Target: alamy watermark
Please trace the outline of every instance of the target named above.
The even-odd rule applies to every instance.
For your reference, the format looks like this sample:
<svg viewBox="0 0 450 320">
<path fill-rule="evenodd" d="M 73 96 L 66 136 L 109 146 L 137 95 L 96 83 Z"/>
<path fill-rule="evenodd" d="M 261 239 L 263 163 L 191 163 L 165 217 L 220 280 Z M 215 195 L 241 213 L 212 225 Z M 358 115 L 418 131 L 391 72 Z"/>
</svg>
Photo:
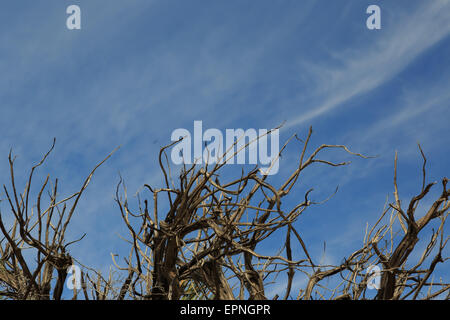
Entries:
<svg viewBox="0 0 450 320">
<path fill-rule="evenodd" d="M 366 274 L 368 275 L 367 286 L 368 289 L 374 289 L 378 290 L 380 289 L 381 271 L 380 267 L 376 265 L 370 265 L 366 270 Z"/>
<path fill-rule="evenodd" d="M 279 128 L 270 130 L 264 129 L 257 130 L 252 128 L 246 130 L 242 129 L 226 129 L 224 134 L 221 130 L 215 128 L 211 128 L 204 131 L 202 121 L 194 121 L 193 134 L 188 130 L 183 128 L 175 129 L 172 133 L 171 140 L 177 143 L 172 147 L 171 156 L 172 162 L 177 165 L 186 164 L 252 164 L 259 165 L 261 174 L 266 175 L 273 175 L 279 172 Z"/>
<path fill-rule="evenodd" d="M 380 30 L 381 28 L 381 10 L 379 6 L 377 5 L 371 5 L 367 8 L 366 13 L 371 15 L 366 19 L 366 25 L 369 30 Z"/>
<path fill-rule="evenodd" d="M 67 272 L 68 276 L 66 281 L 66 285 L 69 290 L 75 290 L 73 289 L 79 290 L 82 288 L 81 283 L 81 270 L 79 266 L 75 265 L 72 265 L 68 267 Z"/>
<path fill-rule="evenodd" d="M 72 30 L 80 30 L 81 28 L 81 10 L 79 6 L 77 5 L 71 5 L 67 7 L 66 12 L 66 13 L 70 15 L 66 20 L 66 25 L 67 29 Z"/>
</svg>

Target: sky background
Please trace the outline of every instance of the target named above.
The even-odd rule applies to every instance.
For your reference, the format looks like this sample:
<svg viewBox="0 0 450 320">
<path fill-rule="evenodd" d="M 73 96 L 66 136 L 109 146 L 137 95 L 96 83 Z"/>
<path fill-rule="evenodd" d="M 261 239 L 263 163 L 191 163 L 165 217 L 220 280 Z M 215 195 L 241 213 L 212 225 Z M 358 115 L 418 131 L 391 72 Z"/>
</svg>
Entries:
<svg viewBox="0 0 450 320">
<path fill-rule="evenodd" d="M 419 141 L 427 155 L 428 181 L 436 181 L 449 174 L 450 64 L 450 0 L 413 1 L 409 0 L 271 1 L 260 0 L 168 1 L 135 0 L 43 1 L 20 0 L 0 2 L 0 176 L 2 184 L 9 182 L 7 155 L 11 147 L 17 156 L 17 176 L 23 187 L 28 169 L 46 152 L 56 136 L 56 148 L 34 182 L 41 182 L 47 173 L 59 178 L 61 195 L 67 195 L 78 190 L 93 167 L 118 145 L 122 148 L 97 171 L 74 216 L 70 236 L 74 239 L 87 232 L 82 242 L 72 247 L 71 252 L 85 264 L 106 271 L 111 263 L 110 253 L 126 254 L 125 245 L 118 235 L 128 235 L 113 197 L 120 175 L 125 179 L 130 196 L 140 190 L 144 183 L 157 186 L 161 183 L 157 160 L 159 148 L 169 143 L 172 131 L 178 128 L 193 130 L 193 120 L 203 120 L 203 128 L 273 128 L 286 121 L 281 131 L 281 143 L 294 133 L 304 138 L 311 124 L 314 131 L 311 147 L 325 143 L 346 145 L 353 151 L 379 157 L 366 160 L 347 156 L 339 151 L 326 154 L 329 161 L 352 160 L 351 166 L 339 168 L 316 167 L 307 174 L 286 205 L 292 205 L 309 188 L 314 187 L 313 200 L 323 200 L 339 186 L 339 193 L 324 205 L 309 209 L 297 226 L 316 258 L 321 259 L 323 242 L 327 241 L 326 262 L 338 263 L 361 245 L 366 224 L 376 222 L 388 196 L 392 199 L 394 153 L 399 151 L 399 196 L 407 201 L 421 189 L 421 157 L 417 147 Z M 271 179 L 276 184 L 295 167 L 301 145 L 293 142 L 283 156 L 278 174 Z M 72 4 L 80 5 L 82 14 L 82 30 L 68 30 L 66 8 Z M 382 30 L 368 30 L 366 9 L 371 3 L 381 6 Z M 276 283 L 267 291 L 272 295 L 278 291 Z M 0 202 L 2 212 L 8 212 L 5 202 Z M 445 266 L 438 271 L 449 277 Z"/>
</svg>

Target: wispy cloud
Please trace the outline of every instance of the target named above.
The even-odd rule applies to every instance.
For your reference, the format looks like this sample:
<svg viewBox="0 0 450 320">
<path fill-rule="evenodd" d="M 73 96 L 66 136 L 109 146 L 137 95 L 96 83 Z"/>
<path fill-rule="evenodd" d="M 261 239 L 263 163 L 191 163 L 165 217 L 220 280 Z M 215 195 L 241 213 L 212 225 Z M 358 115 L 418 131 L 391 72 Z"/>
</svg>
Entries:
<svg viewBox="0 0 450 320">
<path fill-rule="evenodd" d="M 335 69 L 331 69 L 316 65 L 304 65 L 324 81 L 318 83 L 323 90 L 318 103 L 308 107 L 309 111 L 287 122 L 285 129 L 302 123 L 309 122 L 313 119 L 338 107 L 355 96 L 365 93 L 378 87 L 388 81 L 402 70 L 423 52 L 449 35 L 450 29 L 448 18 L 450 14 L 450 4 L 447 0 L 423 3 L 412 15 L 404 16 L 396 21 L 397 16 L 393 16 L 389 23 L 389 28 L 382 29 L 379 37 L 368 37 L 367 45 L 361 48 L 330 54 L 340 61 L 343 66 Z"/>
</svg>

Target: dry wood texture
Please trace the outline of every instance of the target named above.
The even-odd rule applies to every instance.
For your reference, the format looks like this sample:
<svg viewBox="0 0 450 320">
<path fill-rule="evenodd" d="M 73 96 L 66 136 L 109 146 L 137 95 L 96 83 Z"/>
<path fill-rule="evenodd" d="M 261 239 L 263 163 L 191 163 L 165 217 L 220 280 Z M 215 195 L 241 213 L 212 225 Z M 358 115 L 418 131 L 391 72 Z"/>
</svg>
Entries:
<svg viewBox="0 0 450 320">
<path fill-rule="evenodd" d="M 130 255 L 121 261 L 112 253 L 113 264 L 120 272 L 112 272 L 107 278 L 88 268 L 82 268 L 82 290 L 73 292 L 73 299 L 278 299 L 363 299 L 367 297 L 368 266 L 382 264 L 380 288 L 374 299 L 427 299 L 449 297 L 449 284 L 432 280 L 436 265 L 447 260 L 443 253 L 448 240 L 444 227 L 449 211 L 447 177 L 441 180 L 441 193 L 421 217 L 416 214 L 419 202 L 427 196 L 435 183 L 426 184 L 425 165 L 427 159 L 420 148 L 423 159 L 423 186 L 405 207 L 399 198 L 397 182 L 397 155 L 395 159 L 394 186 L 394 202 L 386 206 L 377 223 L 366 231 L 362 246 L 336 266 L 322 265 L 313 260 L 307 246 L 295 225 L 304 211 L 317 204 L 310 200 L 310 189 L 296 205 L 283 206 L 283 199 L 299 185 L 303 171 L 315 163 L 330 166 L 345 166 L 348 162 L 336 162 L 322 158 L 324 150 L 340 149 L 352 156 L 366 158 L 342 145 L 322 145 L 307 153 L 312 133 L 311 128 L 304 141 L 292 136 L 302 144 L 295 169 L 276 187 L 256 167 L 233 178 L 221 175 L 224 164 L 184 166 L 174 179 L 166 153 L 173 144 L 163 147 L 159 154 L 159 162 L 165 185 L 159 189 L 145 184 L 152 197 L 139 202 L 139 210 L 132 210 L 128 202 L 126 189 L 122 180 L 117 184 L 116 201 L 121 215 L 129 231 Z M 5 212 L 0 213 L 0 297 L 11 299 L 61 299 L 66 286 L 67 268 L 76 261 L 67 251 L 67 247 L 82 239 L 66 241 L 65 234 L 78 202 L 96 170 L 110 155 L 93 169 L 78 192 L 60 200 L 57 199 L 58 179 L 50 188 L 48 176 L 41 188 L 32 211 L 29 198 L 33 173 L 48 157 L 54 147 L 33 167 L 23 193 L 19 193 L 14 179 L 14 158 L 9 154 L 11 186 L 4 188 L 5 201 L 9 207 L 13 223 L 7 226 L 3 219 Z M 435 224 L 430 240 L 417 264 L 411 265 L 408 260 L 416 245 L 423 229 L 431 223 Z M 281 251 L 269 255 L 261 253 L 261 243 L 280 231 L 285 235 Z M 281 297 L 267 297 L 266 286 L 279 274 L 287 274 L 284 293 Z M 293 283 L 298 275 L 307 276 L 309 280 L 302 290 L 293 293 Z M 293 243 L 302 250 L 300 260 L 293 260 Z M 41 207 L 44 192 L 48 193 L 51 200 L 45 209 Z M 327 287 L 327 280 L 333 278 L 339 280 L 334 288 Z M 281 154 L 291 139 L 281 149 Z"/>
</svg>

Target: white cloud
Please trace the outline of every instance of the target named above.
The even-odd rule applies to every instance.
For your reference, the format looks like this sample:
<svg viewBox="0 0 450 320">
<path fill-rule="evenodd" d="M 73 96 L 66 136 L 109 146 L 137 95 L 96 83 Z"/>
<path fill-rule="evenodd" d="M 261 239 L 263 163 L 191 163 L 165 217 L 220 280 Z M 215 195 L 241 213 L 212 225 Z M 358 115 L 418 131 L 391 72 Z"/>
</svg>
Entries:
<svg viewBox="0 0 450 320">
<path fill-rule="evenodd" d="M 373 37 L 378 40 L 373 43 L 368 42 L 363 49 L 348 51 L 341 53 L 329 53 L 342 62 L 343 67 L 335 69 L 328 69 L 314 65 L 305 67 L 321 78 L 318 90 L 323 89 L 317 106 L 311 106 L 307 112 L 287 122 L 284 129 L 310 121 L 315 118 L 338 107 L 353 97 L 367 92 L 376 88 L 397 74 L 422 53 L 448 35 L 450 31 L 448 20 L 450 13 L 450 1 L 436 1 L 423 3 L 412 16 L 404 16 L 401 20 L 393 22 L 381 30 L 382 34 L 379 38 Z"/>
</svg>

